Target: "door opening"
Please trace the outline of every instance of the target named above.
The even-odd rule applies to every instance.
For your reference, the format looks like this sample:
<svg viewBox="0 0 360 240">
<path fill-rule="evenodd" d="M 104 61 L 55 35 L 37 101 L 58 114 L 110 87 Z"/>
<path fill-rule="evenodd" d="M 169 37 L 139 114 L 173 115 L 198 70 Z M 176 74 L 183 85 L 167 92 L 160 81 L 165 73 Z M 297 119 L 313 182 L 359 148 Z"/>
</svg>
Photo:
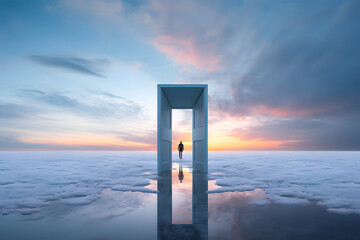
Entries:
<svg viewBox="0 0 360 240">
<path fill-rule="evenodd" d="M 173 149 L 172 158 L 172 224 L 192 224 L 192 189 L 193 191 L 192 183 L 192 127 L 192 109 L 172 109 L 172 151 Z M 180 158 L 178 148 L 180 142 L 181 140 L 184 147 L 182 158 Z"/>
</svg>

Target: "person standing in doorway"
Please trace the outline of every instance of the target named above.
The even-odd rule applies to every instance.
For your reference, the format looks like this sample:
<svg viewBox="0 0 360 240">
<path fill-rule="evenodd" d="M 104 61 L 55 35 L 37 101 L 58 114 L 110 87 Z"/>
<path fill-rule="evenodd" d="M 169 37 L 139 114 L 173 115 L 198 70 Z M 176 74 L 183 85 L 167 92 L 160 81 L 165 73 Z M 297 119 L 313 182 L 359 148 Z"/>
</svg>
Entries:
<svg viewBox="0 0 360 240">
<path fill-rule="evenodd" d="M 184 150 L 184 145 L 183 144 L 181 140 L 178 146 L 179 156 L 180 159 L 182 159 L 182 155 Z"/>
</svg>

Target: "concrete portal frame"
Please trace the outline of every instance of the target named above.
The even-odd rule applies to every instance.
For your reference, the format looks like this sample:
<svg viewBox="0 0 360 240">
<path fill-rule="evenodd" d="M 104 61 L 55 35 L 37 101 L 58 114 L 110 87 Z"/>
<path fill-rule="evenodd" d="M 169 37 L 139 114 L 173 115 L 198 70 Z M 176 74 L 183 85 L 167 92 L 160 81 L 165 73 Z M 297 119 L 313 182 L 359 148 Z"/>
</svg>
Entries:
<svg viewBox="0 0 360 240">
<path fill-rule="evenodd" d="M 192 120 L 192 143 L 193 171 L 208 174 L 208 88 L 207 84 L 158 84 L 158 88 L 157 131 L 157 141 L 158 173 L 162 173 L 171 170 L 172 166 L 172 109 L 193 109 Z"/>
</svg>

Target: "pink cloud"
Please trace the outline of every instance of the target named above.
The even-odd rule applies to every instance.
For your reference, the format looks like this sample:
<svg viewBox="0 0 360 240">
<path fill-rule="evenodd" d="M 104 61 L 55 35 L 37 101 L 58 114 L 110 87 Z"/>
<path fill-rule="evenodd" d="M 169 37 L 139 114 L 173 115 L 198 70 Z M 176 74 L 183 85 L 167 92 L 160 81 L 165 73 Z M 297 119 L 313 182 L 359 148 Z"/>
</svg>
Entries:
<svg viewBox="0 0 360 240">
<path fill-rule="evenodd" d="M 263 105 L 258 105 L 250 107 L 251 111 L 251 113 L 256 114 L 267 115 L 283 117 L 304 117 L 314 113 L 317 110 L 313 109 L 300 109 L 276 108 L 270 107 Z"/>
<path fill-rule="evenodd" d="M 195 42 L 191 37 L 187 38 L 179 38 L 168 35 L 159 35 L 154 39 L 153 43 L 157 48 L 160 51 L 164 53 L 170 57 L 173 61 L 179 64 L 191 65 L 201 70 L 204 70 L 210 72 L 215 70 L 219 70 L 221 67 L 219 63 L 219 57 L 212 53 L 210 45 L 208 49 L 210 51 L 205 53 L 198 49 Z"/>
<path fill-rule="evenodd" d="M 249 108 L 251 114 L 255 114 L 266 115 L 282 117 L 301 117 L 316 116 L 316 115 L 320 116 L 325 113 L 327 112 L 334 111 L 340 106 L 336 104 L 334 104 L 326 106 L 315 106 L 304 108 L 277 107 L 279 108 L 267 106 L 263 104 L 258 104 L 248 107 L 248 110 Z"/>
<path fill-rule="evenodd" d="M 265 116 L 286 117 L 294 117 L 303 118 L 311 116 L 320 116 L 326 112 L 335 111 L 339 106 L 335 104 L 330 105 L 326 106 L 313 106 L 305 108 L 298 108 L 286 106 L 281 106 L 275 107 L 264 104 L 235 104 L 231 101 L 227 100 L 223 101 L 215 101 L 215 103 L 211 104 L 213 117 L 212 115 L 213 121 L 218 121 L 222 119 L 225 115 L 228 118 L 237 119 L 241 120 L 246 116 L 252 116 L 261 115 Z M 218 117 L 222 115 L 223 117 Z"/>
</svg>

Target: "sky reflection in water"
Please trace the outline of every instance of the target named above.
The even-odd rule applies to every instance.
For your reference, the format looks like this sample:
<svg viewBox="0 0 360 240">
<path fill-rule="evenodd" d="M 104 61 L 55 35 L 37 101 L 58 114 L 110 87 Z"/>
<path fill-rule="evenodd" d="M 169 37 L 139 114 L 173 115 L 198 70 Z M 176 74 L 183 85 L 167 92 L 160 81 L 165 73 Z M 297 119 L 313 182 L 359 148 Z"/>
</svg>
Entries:
<svg viewBox="0 0 360 240">
<path fill-rule="evenodd" d="M 177 163 L 173 163 L 172 178 L 172 224 L 192 224 L 192 175 L 191 168 L 186 167 L 182 164 Z"/>
</svg>

